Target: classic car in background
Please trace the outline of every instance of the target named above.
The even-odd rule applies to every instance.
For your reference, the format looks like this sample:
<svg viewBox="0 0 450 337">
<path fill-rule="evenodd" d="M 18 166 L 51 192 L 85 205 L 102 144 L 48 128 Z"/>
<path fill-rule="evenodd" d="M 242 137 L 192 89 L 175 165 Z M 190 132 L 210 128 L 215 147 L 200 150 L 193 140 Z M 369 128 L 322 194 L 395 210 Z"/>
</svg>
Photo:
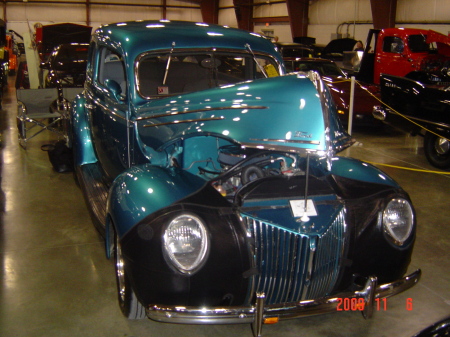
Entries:
<svg viewBox="0 0 450 337">
<path fill-rule="evenodd" d="M 341 120 L 344 124 L 348 124 L 349 116 L 350 99 L 351 89 L 351 83 L 346 73 L 339 68 L 336 63 L 330 60 L 311 58 L 298 58 L 294 59 L 285 59 L 285 66 L 290 71 L 317 71 L 324 81 L 329 87 L 334 101 L 336 105 L 338 114 Z M 380 106 L 380 101 L 365 89 L 366 88 L 356 84 L 354 92 L 353 121 L 354 125 L 378 126 L 382 124 L 372 116 L 372 112 L 375 106 Z"/>
<path fill-rule="evenodd" d="M 89 43 L 92 29 L 92 27 L 88 26 L 69 23 L 58 24 L 46 25 L 42 26 L 37 24 L 35 26 L 36 30 L 31 39 L 30 43 L 26 46 L 25 51 L 26 60 L 19 63 L 15 86 L 18 90 L 19 88 L 28 89 L 35 89 L 44 87 L 48 84 L 51 86 L 55 86 L 58 76 L 54 71 L 49 80 L 41 69 L 42 63 L 45 68 L 55 67 L 56 63 L 50 64 L 46 63 L 49 57 L 55 59 L 54 51 L 61 45 Z M 57 65 L 61 69 L 55 70 L 61 74 L 65 73 L 66 80 L 69 80 L 70 74 L 78 71 L 76 70 L 68 70 L 66 66 Z M 63 56 L 65 62 L 67 62 L 67 56 Z M 63 86 L 69 86 L 70 81 Z M 76 50 L 70 50 L 70 52 L 76 52 Z M 76 56 L 79 57 L 79 51 Z M 85 67 L 86 63 L 82 66 Z"/>
<path fill-rule="evenodd" d="M 69 43 L 67 44 L 62 44 L 56 47 L 45 62 L 41 63 L 41 67 L 44 71 L 44 87 L 56 87 L 60 86 L 65 87 L 83 87 L 86 76 L 87 57 L 89 44 L 81 43 Z"/>
<path fill-rule="evenodd" d="M 385 74 L 397 76 L 403 76 L 423 83 L 439 85 L 443 87 L 450 85 L 450 37 L 432 30 L 408 28 L 388 28 L 384 29 L 370 29 L 368 35 L 359 70 L 357 74 L 357 80 L 366 83 L 371 83 L 380 84 L 380 75 Z"/>
<path fill-rule="evenodd" d="M 449 337 L 450 335 L 450 316 L 447 317 L 435 323 L 416 334 L 412 337 Z"/>
<path fill-rule="evenodd" d="M 343 67 L 343 64 L 345 52 L 352 51 L 354 50 L 354 48 L 358 41 L 352 38 L 339 38 L 330 41 L 322 50 L 320 56 L 321 58 L 331 60 L 337 63 L 339 67 Z"/>
<path fill-rule="evenodd" d="M 405 276 L 411 257 L 416 231 L 415 212 L 408 194 L 386 174 L 371 165 L 349 158 L 339 157 L 335 154 L 353 143 L 338 119 L 328 88 L 315 71 L 286 75 L 281 56 L 271 42 L 257 34 L 211 24 L 162 20 L 108 24 L 97 29 L 91 41 L 85 89 L 73 103 L 71 137 L 77 176 L 97 227 L 105 238 L 107 255 L 115 260 L 119 304 L 125 316 L 131 319 L 147 317 L 161 322 L 206 324 L 227 323 L 253 323 L 255 335 L 260 336 L 262 324 L 288 318 L 343 310 L 350 304 L 366 316 L 371 317 L 375 301 L 397 294 L 415 285 L 420 277 L 420 269 Z"/>
<path fill-rule="evenodd" d="M 89 43 L 92 31 L 92 27 L 84 25 L 69 23 L 60 23 L 56 24 L 46 25 L 36 27 L 35 36 L 35 40 L 41 60 L 44 62 L 58 45 L 70 43 Z"/>
<path fill-rule="evenodd" d="M 293 43 L 283 42 L 276 42 L 275 44 L 278 50 L 281 54 L 284 60 L 285 59 L 294 59 L 300 57 L 314 57 L 315 55 L 315 51 L 313 46 L 310 46 L 298 43 L 292 42 Z"/>
<path fill-rule="evenodd" d="M 450 169 L 450 87 L 445 88 L 428 85 L 403 77 L 382 74 L 380 80 L 382 100 L 388 106 L 377 106 L 374 111 L 374 116 L 379 119 L 413 133 L 424 136 L 424 150 L 426 157 L 431 164 L 437 168 L 446 169 Z"/>
</svg>

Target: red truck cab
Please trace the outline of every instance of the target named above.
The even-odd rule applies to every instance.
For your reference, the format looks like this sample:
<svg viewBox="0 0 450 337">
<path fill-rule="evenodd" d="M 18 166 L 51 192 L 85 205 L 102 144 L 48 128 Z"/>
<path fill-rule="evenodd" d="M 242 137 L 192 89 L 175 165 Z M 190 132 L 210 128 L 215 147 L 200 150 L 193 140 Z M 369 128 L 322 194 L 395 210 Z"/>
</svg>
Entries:
<svg viewBox="0 0 450 337">
<path fill-rule="evenodd" d="M 381 30 L 370 29 L 361 65 L 360 74 L 359 79 L 365 82 L 379 84 L 381 74 L 388 74 L 397 76 L 406 77 L 416 80 L 438 85 L 447 85 L 450 81 L 450 37 L 431 30 L 404 28 L 390 28 Z"/>
</svg>

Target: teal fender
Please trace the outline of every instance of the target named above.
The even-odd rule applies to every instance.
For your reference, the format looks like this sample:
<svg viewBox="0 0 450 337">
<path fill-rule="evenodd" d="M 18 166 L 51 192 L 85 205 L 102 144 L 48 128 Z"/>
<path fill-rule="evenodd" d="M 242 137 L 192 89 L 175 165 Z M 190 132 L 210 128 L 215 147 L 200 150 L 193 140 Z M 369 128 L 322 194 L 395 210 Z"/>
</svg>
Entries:
<svg viewBox="0 0 450 337">
<path fill-rule="evenodd" d="M 85 96 L 81 95 L 78 95 L 74 102 L 72 110 L 72 117 L 71 121 L 72 133 L 71 138 L 72 146 L 75 151 L 74 156 L 75 166 L 79 166 L 97 162 L 92 142 L 89 125 L 89 116 L 85 106 L 86 102 Z"/>
<path fill-rule="evenodd" d="M 379 169 L 372 165 L 356 159 L 344 157 L 334 157 L 332 160 L 332 164 L 331 173 L 336 175 L 351 179 L 380 184 L 388 185 L 397 188 L 401 187 L 390 177 L 385 173 Z"/>
<path fill-rule="evenodd" d="M 116 178 L 111 186 L 107 202 L 107 212 L 115 226 L 120 238 L 125 234 L 135 225 L 149 215 L 170 205 L 179 200 L 184 198 L 198 190 L 205 185 L 206 181 L 184 170 L 171 168 L 165 168 L 148 164 L 133 167 L 121 174 Z"/>
</svg>

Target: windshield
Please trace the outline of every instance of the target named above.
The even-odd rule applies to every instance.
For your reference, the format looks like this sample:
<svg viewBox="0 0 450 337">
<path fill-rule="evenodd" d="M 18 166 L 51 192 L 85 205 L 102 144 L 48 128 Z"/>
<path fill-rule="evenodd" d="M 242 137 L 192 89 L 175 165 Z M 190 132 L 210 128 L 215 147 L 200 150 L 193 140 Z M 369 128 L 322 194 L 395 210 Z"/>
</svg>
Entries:
<svg viewBox="0 0 450 337">
<path fill-rule="evenodd" d="M 278 67 L 274 59 L 257 55 L 220 52 L 169 52 L 162 54 L 153 54 L 145 56 L 139 61 L 137 71 L 137 84 L 140 95 L 147 98 L 158 96 L 163 96 L 198 91 L 253 79 L 279 76 Z"/>
<path fill-rule="evenodd" d="M 409 46 L 411 51 L 414 52 L 428 52 L 430 48 L 429 49 L 429 45 L 426 42 L 426 35 L 412 35 L 408 37 Z"/>
</svg>

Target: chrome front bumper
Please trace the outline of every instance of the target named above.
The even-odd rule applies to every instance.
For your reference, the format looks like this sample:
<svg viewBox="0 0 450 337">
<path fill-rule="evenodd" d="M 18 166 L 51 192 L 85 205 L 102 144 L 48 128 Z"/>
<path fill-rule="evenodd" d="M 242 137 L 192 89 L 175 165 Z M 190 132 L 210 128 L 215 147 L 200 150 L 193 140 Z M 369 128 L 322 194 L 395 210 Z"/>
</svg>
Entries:
<svg viewBox="0 0 450 337">
<path fill-rule="evenodd" d="M 421 276 L 421 270 L 419 269 L 412 273 L 394 282 L 378 285 L 376 277 L 369 277 L 363 289 L 359 291 L 351 292 L 344 292 L 328 297 L 318 299 L 306 300 L 297 302 L 268 305 L 264 305 L 264 294 L 258 293 L 255 305 L 248 307 L 218 307 L 212 308 L 151 305 L 147 309 L 147 316 L 154 321 L 190 324 L 226 324 L 249 323 L 254 324 L 254 332 L 256 336 L 261 336 L 261 328 L 264 323 L 273 323 L 279 320 L 295 318 L 334 312 L 338 311 L 338 307 L 343 299 L 363 299 L 364 307 L 358 306 L 356 310 L 361 311 L 365 318 L 370 318 L 373 313 L 376 300 L 390 297 L 402 292 L 414 286 L 419 280 Z"/>
</svg>

